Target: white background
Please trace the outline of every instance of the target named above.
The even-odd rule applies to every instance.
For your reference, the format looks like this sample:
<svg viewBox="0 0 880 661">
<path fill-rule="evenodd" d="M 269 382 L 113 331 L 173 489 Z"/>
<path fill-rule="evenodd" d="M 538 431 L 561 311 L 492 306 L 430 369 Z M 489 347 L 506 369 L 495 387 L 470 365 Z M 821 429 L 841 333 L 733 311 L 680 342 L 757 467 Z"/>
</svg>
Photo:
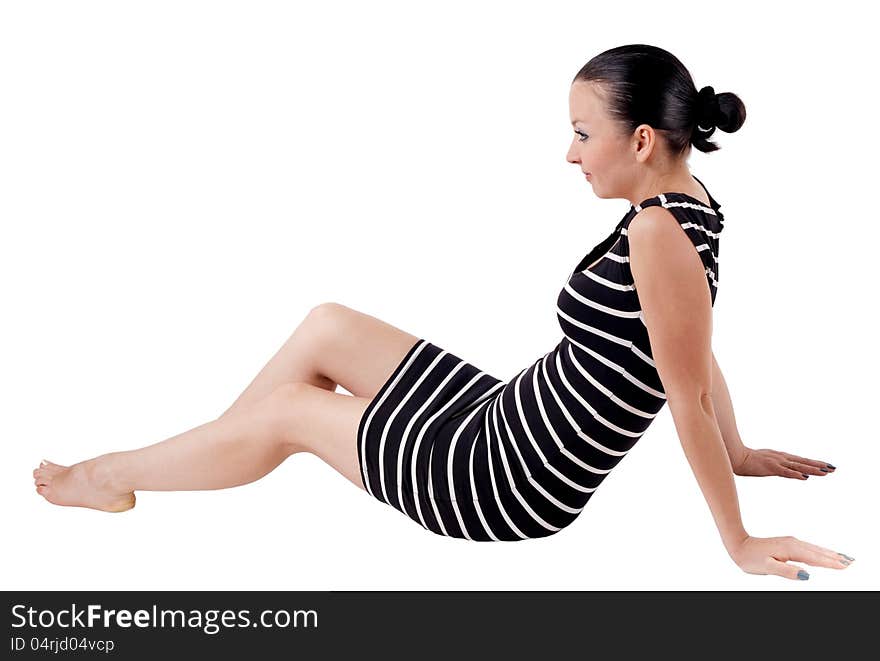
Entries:
<svg viewBox="0 0 880 661">
<path fill-rule="evenodd" d="M 857 3 L 835 2 L 833 10 L 765 2 L 761 15 L 703 2 L 636 3 L 174 2 L 6 2 L 0 16 L 0 202 L 2 299 L 2 587 L 6 589 L 692 589 L 838 590 L 880 588 L 877 560 L 876 301 L 875 107 L 873 24 Z M 554 311 L 557 294 L 574 265 L 615 226 L 630 202 L 597 198 L 577 167 L 564 160 L 570 141 L 569 82 L 591 56 L 626 43 L 649 43 L 672 51 L 689 69 L 696 85 L 739 94 L 749 115 L 737 134 L 714 133 L 720 152 L 691 155 L 690 167 L 720 203 L 726 219 L 713 339 L 745 443 L 832 462 L 836 473 L 807 480 L 736 477 L 745 528 L 754 536 L 791 535 L 856 557 L 844 571 L 808 566 L 809 582 L 745 574 L 728 558 L 666 408 L 573 524 L 550 538 L 514 543 L 476 543 L 436 536 L 360 490 L 314 455 L 296 455 L 257 483 L 221 491 L 138 492 L 135 509 L 118 514 L 51 505 L 35 492 L 31 471 L 44 458 L 66 465 L 103 453 L 151 444 L 214 419 L 227 408 L 315 304 L 332 300 L 372 314 L 450 351 L 505 381 L 552 348 L 562 336 Z"/>
</svg>

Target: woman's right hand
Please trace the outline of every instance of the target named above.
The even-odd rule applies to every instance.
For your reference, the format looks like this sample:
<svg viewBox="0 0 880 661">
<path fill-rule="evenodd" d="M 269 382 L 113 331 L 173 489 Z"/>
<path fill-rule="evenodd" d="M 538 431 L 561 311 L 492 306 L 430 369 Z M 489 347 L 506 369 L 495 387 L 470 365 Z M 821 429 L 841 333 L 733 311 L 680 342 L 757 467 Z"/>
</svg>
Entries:
<svg viewBox="0 0 880 661">
<path fill-rule="evenodd" d="M 802 567 L 788 563 L 788 561 L 799 561 L 810 565 L 838 569 L 845 569 L 853 559 L 832 550 L 803 541 L 791 536 L 765 538 L 748 536 L 729 551 L 730 556 L 743 571 L 752 574 L 772 574 L 795 580 L 805 580 L 810 574 Z"/>
</svg>

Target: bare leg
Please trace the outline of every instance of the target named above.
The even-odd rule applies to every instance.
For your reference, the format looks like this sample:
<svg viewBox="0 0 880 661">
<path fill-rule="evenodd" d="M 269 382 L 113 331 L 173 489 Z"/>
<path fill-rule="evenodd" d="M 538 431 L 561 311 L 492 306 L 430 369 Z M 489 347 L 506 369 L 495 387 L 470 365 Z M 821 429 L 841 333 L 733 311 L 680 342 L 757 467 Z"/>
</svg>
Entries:
<svg viewBox="0 0 880 661">
<path fill-rule="evenodd" d="M 284 383 L 301 382 L 335 392 L 338 383 L 318 372 L 316 364 L 316 356 L 321 350 L 322 340 L 321 336 L 323 324 L 319 317 L 321 309 L 320 305 L 313 308 L 288 339 L 266 364 L 236 400 L 220 417 L 224 416 L 235 410 L 246 408 L 269 394 Z"/>
<path fill-rule="evenodd" d="M 363 489 L 358 462 L 356 438 L 358 424 L 369 400 L 324 390 L 309 384 L 291 383 L 279 387 L 269 396 L 249 408 L 234 411 L 218 419 L 158 443 L 135 450 L 110 453 L 67 467 L 50 463 L 35 470 L 34 475 L 38 493 L 54 504 L 77 506 L 116 512 L 134 507 L 134 490 L 203 490 L 233 487 L 255 481 L 272 470 L 291 454 L 306 451 L 320 457 L 357 486 Z"/>
<path fill-rule="evenodd" d="M 263 368 L 245 390 L 223 415 L 240 407 L 246 407 L 266 396 L 284 383 L 301 382 L 335 393 L 337 384 L 357 397 L 372 398 L 400 359 L 419 338 L 377 318 L 337 303 L 327 302 L 314 306 L 288 339 Z"/>
<path fill-rule="evenodd" d="M 287 457 L 304 449 L 288 441 L 280 432 L 278 426 L 280 397 L 271 396 L 253 406 L 244 408 L 165 440 L 136 450 L 113 452 L 67 467 L 51 463 L 34 471 L 38 491 L 54 504 L 90 507 L 107 511 L 120 511 L 135 506 L 134 491 L 208 490 L 239 486 L 259 479 L 275 468 Z"/>
<path fill-rule="evenodd" d="M 263 477 L 300 449 L 278 441 L 267 419 L 272 417 L 265 400 L 283 385 L 299 381 L 334 393 L 337 383 L 315 371 L 311 354 L 317 347 L 319 327 L 327 327 L 321 313 L 326 306 L 316 306 L 272 359 L 268 362 L 234 403 L 217 419 L 165 440 L 137 450 L 113 452 L 69 466 L 44 461 L 33 473 L 38 492 L 54 504 L 89 507 L 106 511 L 124 511 L 135 506 L 134 490 L 196 490 L 225 488 L 245 484 Z"/>
<path fill-rule="evenodd" d="M 237 410 L 217 420 L 206 423 L 163 441 L 135 450 L 116 452 L 104 456 L 118 486 L 125 491 L 140 490 L 161 491 L 221 489 L 243 485 L 257 480 L 269 473 L 289 456 L 303 449 L 285 442 L 278 428 L 276 410 L 277 398 L 270 396 L 266 400 L 246 409 Z"/>
<path fill-rule="evenodd" d="M 418 338 L 376 318 L 336 303 L 325 303 L 314 307 L 289 339 L 227 411 L 216 420 L 145 448 L 108 454 L 70 466 L 48 462 L 33 471 L 38 493 L 54 503 L 120 512 L 135 506 L 134 490 L 170 490 L 215 489 L 241 485 L 261 478 L 294 452 L 311 451 L 363 490 L 357 455 L 357 426 L 366 406 L 400 360 Z M 337 382 L 353 393 L 353 397 L 335 392 Z"/>
</svg>

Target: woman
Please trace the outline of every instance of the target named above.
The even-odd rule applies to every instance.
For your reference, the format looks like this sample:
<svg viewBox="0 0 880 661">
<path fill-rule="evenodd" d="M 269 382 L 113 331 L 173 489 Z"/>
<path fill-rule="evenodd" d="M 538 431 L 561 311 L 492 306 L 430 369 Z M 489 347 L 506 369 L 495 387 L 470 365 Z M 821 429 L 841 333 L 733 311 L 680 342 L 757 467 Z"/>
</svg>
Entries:
<svg viewBox="0 0 880 661">
<path fill-rule="evenodd" d="M 724 221 L 717 202 L 690 173 L 686 161 L 692 144 L 703 152 L 719 149 L 708 140 L 716 127 L 732 133 L 744 123 L 745 109 L 737 95 L 696 89 L 688 72 L 672 54 L 652 46 L 632 45 L 608 50 L 589 61 L 576 76 L 570 89 L 570 112 L 575 134 L 566 160 L 580 167 L 600 198 L 628 198 L 632 205 L 611 234 L 580 261 L 557 296 L 557 316 L 564 336 L 557 346 L 506 383 L 433 344 L 368 315 L 331 302 L 316 307 L 221 418 L 146 448 L 106 454 L 68 467 L 45 462 L 33 472 L 38 492 L 50 502 L 116 512 L 134 507 L 136 490 L 204 490 L 244 485 L 267 474 L 293 453 L 312 452 L 364 490 L 436 534 L 480 541 L 512 541 L 548 536 L 573 522 L 603 479 L 637 442 L 668 399 L 681 442 L 731 557 L 745 572 L 805 579 L 809 575 L 786 560 L 844 569 L 851 558 L 791 537 L 759 538 L 748 536 L 740 517 L 733 475 L 781 475 L 801 479 L 835 470 L 831 465 L 781 452 L 747 449 L 739 438 L 726 385 L 711 350 L 712 307 L 717 294 L 719 237 Z M 335 392 L 340 384 L 353 396 Z"/>
</svg>

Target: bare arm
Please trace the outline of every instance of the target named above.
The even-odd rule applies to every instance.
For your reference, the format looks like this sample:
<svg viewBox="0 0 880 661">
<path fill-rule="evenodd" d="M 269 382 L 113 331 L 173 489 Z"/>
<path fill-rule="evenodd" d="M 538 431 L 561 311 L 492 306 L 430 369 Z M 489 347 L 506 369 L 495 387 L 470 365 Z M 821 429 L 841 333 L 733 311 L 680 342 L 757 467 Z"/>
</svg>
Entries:
<svg viewBox="0 0 880 661">
<path fill-rule="evenodd" d="M 802 567 L 788 562 L 799 561 L 818 566 L 841 569 L 845 567 L 843 557 L 834 551 L 790 536 L 763 538 L 748 535 L 742 524 L 732 467 L 726 444 L 732 439 L 734 450 L 738 441 L 728 394 L 722 378 L 715 379 L 717 365 L 711 350 L 712 309 L 710 292 L 700 256 L 691 240 L 667 208 L 649 207 L 639 212 L 629 224 L 630 265 L 648 333 L 653 356 L 684 452 L 711 511 L 728 554 L 745 572 L 757 574 L 777 574 L 793 580 L 802 580 L 810 576 Z M 777 454 L 764 450 L 748 450 L 745 464 L 754 463 L 756 457 L 778 462 Z M 721 425 L 714 404 L 716 396 L 724 421 Z M 722 425 L 735 432 L 726 439 L 722 437 Z"/>
<path fill-rule="evenodd" d="M 742 522 L 731 462 L 726 450 L 713 404 L 713 363 L 711 345 L 712 307 L 704 270 L 699 255 L 670 212 L 656 206 L 641 211 L 629 225 L 630 264 L 643 313 L 655 362 L 684 452 L 713 516 L 725 547 L 731 555 L 749 537 Z"/>
<path fill-rule="evenodd" d="M 725 380 L 713 352 L 712 357 L 713 370 L 711 395 L 715 413 L 721 435 L 734 471 L 744 460 L 747 450 L 742 441 L 737 428 L 730 394 Z"/>
<path fill-rule="evenodd" d="M 709 506 L 725 547 L 729 552 L 748 536 L 742 522 L 732 467 L 721 436 L 714 410 L 712 396 L 695 388 L 676 392 L 669 400 L 670 409 L 685 455 Z"/>
<path fill-rule="evenodd" d="M 767 448 L 755 449 L 744 445 L 737 428 L 729 390 L 713 352 L 712 400 L 719 427 L 732 467 L 734 474 L 742 476 L 780 476 L 800 480 L 804 480 L 813 475 L 828 475 L 834 470 L 834 466 L 825 462 Z"/>
</svg>

